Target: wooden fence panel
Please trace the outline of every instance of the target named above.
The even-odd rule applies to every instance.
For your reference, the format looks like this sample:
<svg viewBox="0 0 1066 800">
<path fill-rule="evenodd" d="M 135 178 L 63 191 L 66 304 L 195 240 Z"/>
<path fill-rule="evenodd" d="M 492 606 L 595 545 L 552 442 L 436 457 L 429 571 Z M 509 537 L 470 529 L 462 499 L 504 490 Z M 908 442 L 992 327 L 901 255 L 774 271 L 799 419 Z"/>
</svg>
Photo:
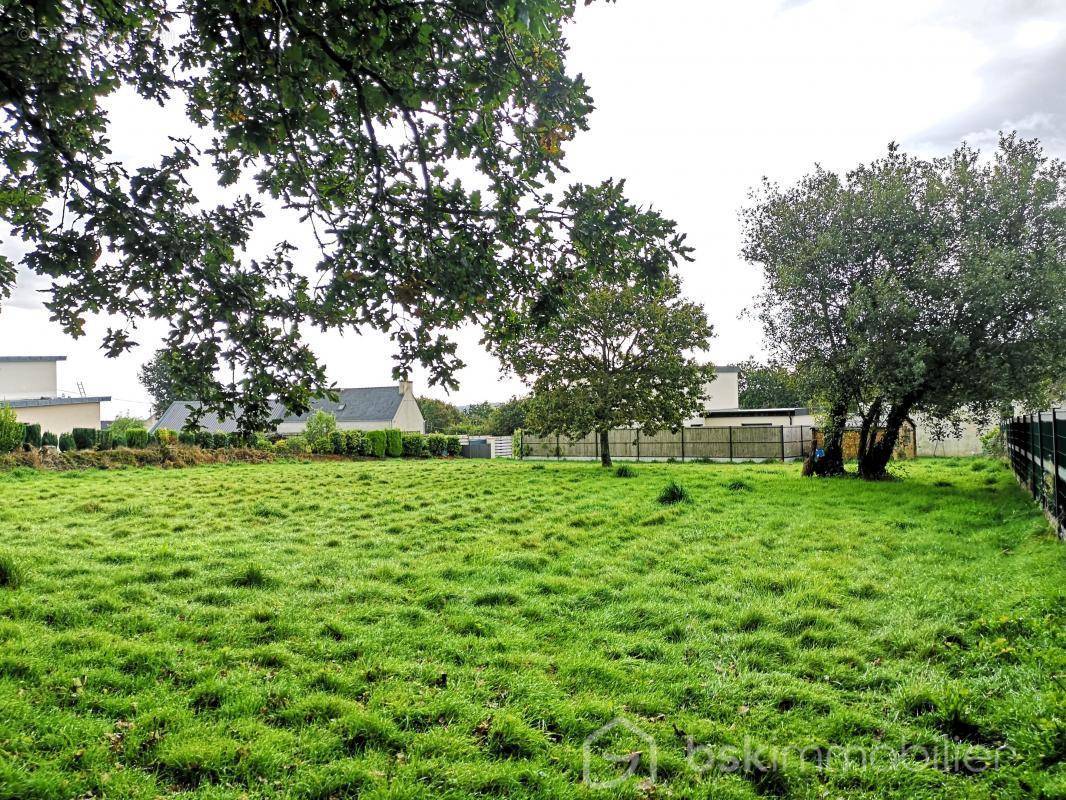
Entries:
<svg viewBox="0 0 1066 800">
<path fill-rule="evenodd" d="M 702 427 L 685 429 L 685 460 L 706 459 L 730 459 L 730 453 L 731 429 L 726 427 Z"/>
</svg>

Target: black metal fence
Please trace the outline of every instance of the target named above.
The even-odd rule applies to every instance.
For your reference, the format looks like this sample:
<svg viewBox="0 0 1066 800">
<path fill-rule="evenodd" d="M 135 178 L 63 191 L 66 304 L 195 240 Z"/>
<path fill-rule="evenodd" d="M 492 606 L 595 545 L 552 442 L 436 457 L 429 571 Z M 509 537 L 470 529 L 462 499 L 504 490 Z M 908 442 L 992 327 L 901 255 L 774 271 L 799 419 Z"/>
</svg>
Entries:
<svg viewBox="0 0 1066 800">
<path fill-rule="evenodd" d="M 1066 540 L 1066 409 L 1058 409 L 1011 418 L 1002 424 L 1008 456 L 1013 470 L 1019 480 L 1042 506 L 1055 525 L 1060 538 Z"/>
<path fill-rule="evenodd" d="M 785 461 L 805 458 L 813 443 L 813 428 L 809 426 L 734 426 L 730 427 L 691 427 L 651 434 L 643 433 L 638 429 L 615 429 L 608 432 L 609 447 L 612 458 L 640 460 L 712 460 L 716 461 L 777 460 Z M 523 432 L 521 457 L 535 458 L 600 459 L 600 445 L 598 437 L 595 433 L 576 439 L 556 435 L 540 436 Z"/>
</svg>

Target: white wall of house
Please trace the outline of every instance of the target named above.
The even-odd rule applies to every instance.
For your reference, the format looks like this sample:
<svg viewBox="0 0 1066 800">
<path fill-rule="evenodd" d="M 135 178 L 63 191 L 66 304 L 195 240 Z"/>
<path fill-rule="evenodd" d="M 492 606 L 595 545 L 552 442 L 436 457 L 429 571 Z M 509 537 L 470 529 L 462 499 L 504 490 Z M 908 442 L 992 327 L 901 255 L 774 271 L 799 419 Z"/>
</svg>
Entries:
<svg viewBox="0 0 1066 800">
<path fill-rule="evenodd" d="M 713 380 L 705 384 L 705 395 L 706 399 L 705 408 L 712 410 L 723 409 L 734 409 L 739 407 L 739 373 L 735 371 L 719 371 Z"/>
<path fill-rule="evenodd" d="M 69 433 L 74 428 L 79 427 L 100 429 L 101 411 L 100 402 L 90 402 L 36 407 L 14 408 L 18 421 L 27 424 L 40 424 L 43 432 L 48 431 L 56 434 Z"/>
<path fill-rule="evenodd" d="M 28 361 L 0 361 L 0 400 L 11 400 L 57 396 L 56 361 Z"/>
<path fill-rule="evenodd" d="M 413 392 L 413 384 L 408 381 L 401 381 L 398 391 L 403 391 L 403 398 L 393 420 L 393 426 L 405 432 L 425 433 L 425 422 Z"/>
</svg>

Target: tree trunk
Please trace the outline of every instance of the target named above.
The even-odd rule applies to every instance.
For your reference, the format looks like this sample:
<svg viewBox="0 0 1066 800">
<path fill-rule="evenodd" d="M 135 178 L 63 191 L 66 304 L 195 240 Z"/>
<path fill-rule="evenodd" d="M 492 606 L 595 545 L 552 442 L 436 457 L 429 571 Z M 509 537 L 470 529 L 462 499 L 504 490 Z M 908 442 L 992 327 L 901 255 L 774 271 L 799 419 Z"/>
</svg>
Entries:
<svg viewBox="0 0 1066 800">
<path fill-rule="evenodd" d="M 911 401 L 905 400 L 892 407 L 887 416 L 884 435 L 878 440 L 875 430 L 864 452 L 859 452 L 858 469 L 860 477 L 866 480 L 879 480 L 887 477 L 887 467 L 897 443 L 901 427 L 906 420 L 912 405 Z"/>
<path fill-rule="evenodd" d="M 600 456 L 601 466 L 608 468 L 612 467 L 612 462 L 609 445 L 608 430 L 602 430 L 598 432 L 600 448 Z"/>
<path fill-rule="evenodd" d="M 841 401 L 833 404 L 829 412 L 830 423 L 827 430 L 823 430 L 823 437 L 822 446 L 823 454 L 821 458 L 816 458 L 814 449 L 809 455 L 804 467 L 803 474 L 809 476 L 830 477 L 844 475 L 843 440 L 847 417 L 847 404 Z"/>
</svg>

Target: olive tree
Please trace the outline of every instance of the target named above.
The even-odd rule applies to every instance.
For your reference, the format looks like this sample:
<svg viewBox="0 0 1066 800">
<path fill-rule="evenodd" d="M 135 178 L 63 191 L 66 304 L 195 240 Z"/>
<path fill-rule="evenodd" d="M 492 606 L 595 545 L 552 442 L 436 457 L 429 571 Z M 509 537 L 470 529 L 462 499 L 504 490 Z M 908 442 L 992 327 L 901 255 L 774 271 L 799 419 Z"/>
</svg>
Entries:
<svg viewBox="0 0 1066 800">
<path fill-rule="evenodd" d="M 986 419 L 1004 405 L 1046 392 L 1048 385 L 1066 372 L 1066 168 L 1062 161 L 1047 157 L 1038 143 L 1005 134 L 990 159 L 964 144 L 946 157 L 927 160 L 907 155 L 893 144 L 884 157 L 840 175 L 819 168 L 787 189 L 766 181 L 744 213 L 744 256 L 762 267 L 767 285 L 757 305 L 773 355 L 799 368 L 821 398 L 832 434 L 825 472 L 840 472 L 839 436 L 850 413 L 859 415 L 859 473 L 866 478 L 883 477 L 902 425 L 914 414 L 948 420 L 963 414 Z"/>
</svg>

